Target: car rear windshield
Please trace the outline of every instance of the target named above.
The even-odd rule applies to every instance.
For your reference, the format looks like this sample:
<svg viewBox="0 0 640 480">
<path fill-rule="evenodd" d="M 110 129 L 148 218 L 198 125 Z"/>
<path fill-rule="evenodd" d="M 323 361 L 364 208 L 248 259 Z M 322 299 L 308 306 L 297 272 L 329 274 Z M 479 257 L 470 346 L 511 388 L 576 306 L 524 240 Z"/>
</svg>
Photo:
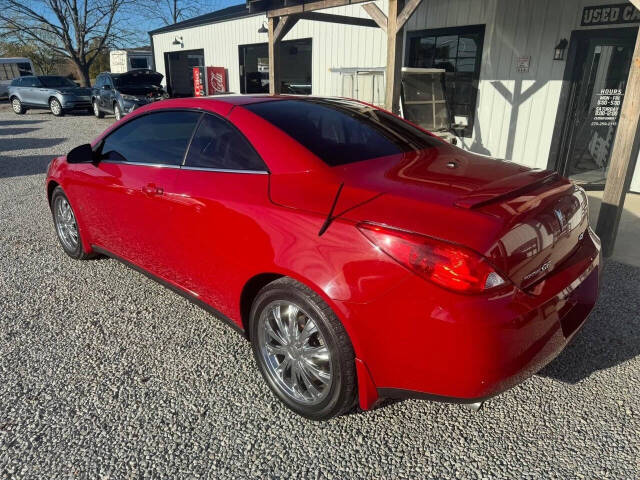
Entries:
<svg viewBox="0 0 640 480">
<path fill-rule="evenodd" d="M 338 99 L 322 99 L 306 98 L 263 102 L 246 105 L 245 107 L 285 132 L 330 166 L 336 166 L 369 159 L 424 149 L 436 146 L 442 142 L 421 130 L 385 112 L 354 101 Z"/>
<path fill-rule="evenodd" d="M 77 85 L 73 81 L 65 77 L 59 76 L 40 76 L 38 78 L 44 87 L 50 88 L 69 87 L 74 87 Z"/>
</svg>

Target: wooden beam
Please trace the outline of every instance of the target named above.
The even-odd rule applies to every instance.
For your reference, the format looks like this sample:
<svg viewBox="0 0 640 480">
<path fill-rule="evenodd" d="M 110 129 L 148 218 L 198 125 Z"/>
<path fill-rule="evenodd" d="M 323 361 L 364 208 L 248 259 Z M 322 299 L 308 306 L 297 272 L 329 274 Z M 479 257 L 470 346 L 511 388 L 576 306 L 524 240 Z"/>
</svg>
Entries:
<svg viewBox="0 0 640 480">
<path fill-rule="evenodd" d="M 639 136 L 640 98 L 640 35 L 638 35 L 636 42 L 627 83 L 610 161 L 608 173 L 597 223 L 596 231 L 602 242 L 602 252 L 605 257 L 610 256 L 613 252 L 621 215 L 623 210 L 625 198 L 633 173 L 633 166 L 638 153 L 636 148 L 640 140 Z"/>
<path fill-rule="evenodd" d="M 317 1 L 279 8 L 267 11 L 267 16 L 268 18 L 294 14 L 329 8 L 354 4 L 357 4 L 370 1 L 371 0 L 320 0 Z"/>
<path fill-rule="evenodd" d="M 398 16 L 396 28 L 399 30 L 401 30 L 406 22 L 410 17 L 418 6 L 421 4 L 422 0 L 408 0 L 401 12 Z"/>
<path fill-rule="evenodd" d="M 387 32 L 387 17 L 378 6 L 374 3 L 368 3 L 361 6 L 366 12 L 377 24 L 383 31 Z"/>
<path fill-rule="evenodd" d="M 371 19 L 323 13 L 313 12 L 306 12 L 296 15 L 301 19 L 334 23 L 368 27 L 379 28 L 379 25 L 375 21 Z"/>
<path fill-rule="evenodd" d="M 387 59 L 385 85 L 385 108 L 394 113 L 399 113 L 399 105 L 403 42 L 404 38 L 402 28 L 397 28 L 398 13 L 402 8 L 405 0 L 388 0 L 387 29 Z"/>
<path fill-rule="evenodd" d="M 298 20 L 300 16 L 287 15 L 280 18 L 275 28 L 274 35 L 276 41 L 278 42 L 282 40 L 290 30 L 294 27 Z"/>
<path fill-rule="evenodd" d="M 275 95 L 280 93 L 280 47 L 281 43 L 276 38 L 275 31 L 277 26 L 278 20 L 277 18 L 268 18 L 268 45 L 269 67 L 269 91 L 270 95 Z"/>
</svg>

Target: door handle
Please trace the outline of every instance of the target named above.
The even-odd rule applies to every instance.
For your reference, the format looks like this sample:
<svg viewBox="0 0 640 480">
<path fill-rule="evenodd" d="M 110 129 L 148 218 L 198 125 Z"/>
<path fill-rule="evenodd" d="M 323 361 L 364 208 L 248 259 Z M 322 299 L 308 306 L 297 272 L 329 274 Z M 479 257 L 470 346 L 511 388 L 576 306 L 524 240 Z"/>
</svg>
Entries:
<svg viewBox="0 0 640 480">
<path fill-rule="evenodd" d="M 154 183 L 151 183 L 147 185 L 142 187 L 142 192 L 148 195 L 154 196 L 155 195 L 161 195 L 163 194 L 163 190 L 161 187 L 157 187 Z"/>
</svg>

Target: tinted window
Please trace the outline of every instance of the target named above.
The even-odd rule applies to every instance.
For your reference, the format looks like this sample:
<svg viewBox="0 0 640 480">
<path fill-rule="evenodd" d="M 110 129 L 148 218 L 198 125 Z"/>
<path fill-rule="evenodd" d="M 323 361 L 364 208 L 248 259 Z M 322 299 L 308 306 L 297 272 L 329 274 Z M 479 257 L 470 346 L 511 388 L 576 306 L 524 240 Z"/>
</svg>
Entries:
<svg viewBox="0 0 640 480">
<path fill-rule="evenodd" d="M 246 108 L 268 121 L 285 132 L 329 165 L 334 166 L 431 147 L 440 144 L 438 140 L 405 122 L 387 113 L 356 102 L 345 100 L 311 99 L 292 99 L 280 101 L 272 101 L 247 105 Z"/>
<path fill-rule="evenodd" d="M 77 85 L 73 81 L 65 77 L 59 76 L 40 76 L 38 78 L 44 87 L 51 88 L 70 87 L 74 87 Z"/>
<path fill-rule="evenodd" d="M 21 86 L 22 84 L 22 79 L 20 78 L 16 78 L 11 82 L 11 86 Z"/>
<path fill-rule="evenodd" d="M 105 140 L 101 150 L 103 158 L 109 160 L 168 165 L 179 165 L 182 161 L 194 128 L 200 115 L 198 112 L 168 111 L 148 114 L 128 122 L 109 135 Z"/>
<path fill-rule="evenodd" d="M 25 87 L 37 87 L 41 85 L 38 81 L 37 77 L 24 77 L 21 82 L 20 86 Z"/>
<path fill-rule="evenodd" d="M 103 78 L 105 78 L 101 75 L 99 75 L 96 79 L 96 81 L 94 85 L 95 88 L 100 88 L 103 84 Z"/>
<path fill-rule="evenodd" d="M 205 115 L 202 120 L 192 140 L 186 160 L 185 165 L 191 167 L 208 168 L 232 170 L 266 170 L 265 166 L 246 138 L 225 120 L 211 115 Z"/>
</svg>

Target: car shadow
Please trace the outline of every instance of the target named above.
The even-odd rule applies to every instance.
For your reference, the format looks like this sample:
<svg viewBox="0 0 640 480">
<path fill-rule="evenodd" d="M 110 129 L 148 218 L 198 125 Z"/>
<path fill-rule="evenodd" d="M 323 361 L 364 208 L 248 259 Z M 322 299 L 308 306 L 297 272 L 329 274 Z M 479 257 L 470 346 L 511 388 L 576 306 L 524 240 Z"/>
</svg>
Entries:
<svg viewBox="0 0 640 480">
<path fill-rule="evenodd" d="M 9 136 L 25 134 L 33 132 L 40 129 L 37 127 L 10 127 L 8 128 L 4 128 L 0 129 L 0 136 Z"/>
<path fill-rule="evenodd" d="M 609 260 L 605 264 L 600 286 L 600 295 L 597 303 L 582 329 L 575 337 L 572 343 L 550 364 L 537 374 L 543 377 L 547 377 L 573 384 L 587 378 L 593 373 L 619 365 L 640 355 L 640 291 L 640 268 Z"/>
<path fill-rule="evenodd" d="M 52 154 L 50 155 L 35 155 L 18 157 L 14 156 L 12 157 L 0 155 L 0 179 L 32 175 L 45 173 L 48 163 L 56 156 Z"/>
<path fill-rule="evenodd" d="M 35 149 L 53 147 L 68 140 L 64 138 L 31 138 L 25 137 L 19 138 L 13 138 L 3 139 L 0 143 L 0 152 L 5 151 L 18 151 L 26 149 Z"/>
<path fill-rule="evenodd" d="M 0 120 L 0 126 L 7 126 L 24 125 L 28 125 L 40 123 L 44 122 L 44 120 L 25 120 L 16 118 L 15 120 Z"/>
</svg>

